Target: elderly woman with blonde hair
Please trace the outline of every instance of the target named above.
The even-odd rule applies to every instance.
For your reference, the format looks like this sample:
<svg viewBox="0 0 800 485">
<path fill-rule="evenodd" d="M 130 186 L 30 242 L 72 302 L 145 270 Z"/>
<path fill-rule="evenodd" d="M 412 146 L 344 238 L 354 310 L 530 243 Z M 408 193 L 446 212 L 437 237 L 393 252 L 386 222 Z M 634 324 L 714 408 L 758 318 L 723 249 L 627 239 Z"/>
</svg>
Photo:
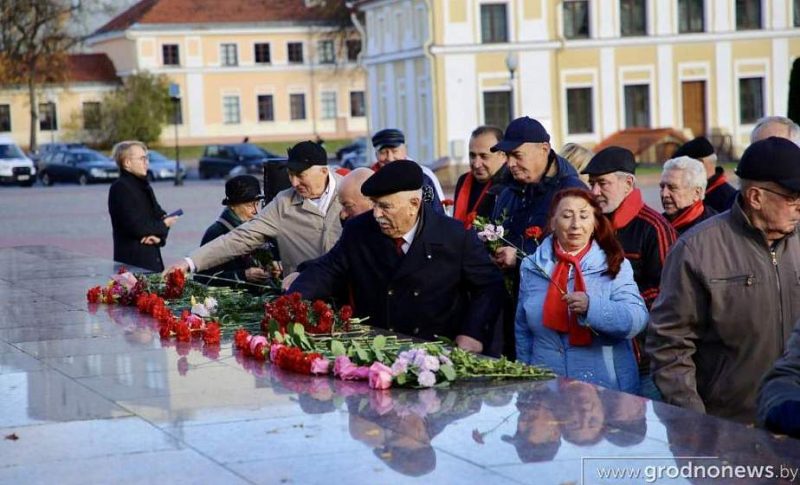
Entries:
<svg viewBox="0 0 800 485">
<path fill-rule="evenodd" d="M 588 181 L 589 177 L 587 174 L 582 174 L 583 169 L 587 166 L 594 154 L 591 150 L 581 145 L 574 143 L 567 143 L 562 148 L 560 155 L 570 163 L 577 171 L 581 180 L 588 186 L 589 185 Z"/>
</svg>

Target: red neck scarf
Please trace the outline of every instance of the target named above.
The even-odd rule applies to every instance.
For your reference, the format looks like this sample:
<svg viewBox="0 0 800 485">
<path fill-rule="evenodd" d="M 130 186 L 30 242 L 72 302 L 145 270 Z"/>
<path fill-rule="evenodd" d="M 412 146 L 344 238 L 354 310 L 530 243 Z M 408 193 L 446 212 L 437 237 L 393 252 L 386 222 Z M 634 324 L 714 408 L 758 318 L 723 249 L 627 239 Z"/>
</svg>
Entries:
<svg viewBox="0 0 800 485">
<path fill-rule="evenodd" d="M 690 206 L 686 208 L 670 221 L 673 227 L 677 230 L 679 230 L 691 224 L 704 213 L 705 208 L 702 200 L 698 200 Z"/>
<path fill-rule="evenodd" d="M 382 169 L 382 165 L 377 162 L 370 167 L 374 172 L 377 172 L 381 167 Z"/>
<path fill-rule="evenodd" d="M 465 229 L 470 229 L 474 220 L 477 215 L 477 210 L 487 193 L 492 184 L 491 179 L 486 183 L 474 205 L 470 208 L 468 207 L 470 195 L 475 180 L 472 173 L 467 173 L 464 181 L 456 197 L 456 202 L 453 217 L 464 224 Z"/>
<path fill-rule="evenodd" d="M 591 329 L 579 325 L 577 321 L 577 315 L 571 314 L 563 297 L 562 290 L 567 291 L 568 278 L 570 266 L 575 268 L 575 281 L 573 291 L 586 291 L 586 287 L 580 267 L 581 260 L 587 254 L 591 247 L 591 240 L 578 254 L 573 256 L 563 250 L 554 238 L 553 243 L 554 251 L 557 261 L 552 273 L 543 308 L 543 323 L 544 327 L 563 333 L 568 333 L 570 346 L 589 346 L 592 342 Z"/>
<path fill-rule="evenodd" d="M 708 185 L 705 193 L 708 194 L 712 192 L 719 187 L 727 183 L 727 180 L 725 175 L 724 174 L 720 174 L 719 176 L 712 184 Z"/>
<path fill-rule="evenodd" d="M 611 221 L 615 230 L 618 230 L 628 225 L 639 213 L 644 206 L 644 202 L 641 193 L 639 189 L 634 189 L 622 202 L 618 208 L 614 212 L 611 216 Z"/>
</svg>

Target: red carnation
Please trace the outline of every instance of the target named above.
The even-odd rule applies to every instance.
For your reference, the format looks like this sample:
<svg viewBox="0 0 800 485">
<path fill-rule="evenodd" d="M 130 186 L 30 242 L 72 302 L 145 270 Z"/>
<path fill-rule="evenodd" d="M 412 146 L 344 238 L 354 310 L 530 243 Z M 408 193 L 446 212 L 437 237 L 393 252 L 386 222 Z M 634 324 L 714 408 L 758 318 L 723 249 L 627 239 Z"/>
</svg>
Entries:
<svg viewBox="0 0 800 485">
<path fill-rule="evenodd" d="M 234 342 L 235 348 L 242 350 L 247 348 L 248 344 L 248 339 L 250 335 L 245 329 L 241 328 L 236 330 L 234 334 Z"/>
<path fill-rule="evenodd" d="M 221 339 L 221 330 L 219 324 L 215 322 L 209 322 L 206 326 L 205 331 L 203 335 L 203 340 L 205 344 L 210 345 L 219 344 Z"/>
<path fill-rule="evenodd" d="M 191 340 L 191 331 L 188 322 L 184 321 L 180 321 L 176 326 L 175 331 L 177 340 L 180 341 L 187 342 Z"/>
<path fill-rule="evenodd" d="M 345 305 L 341 307 L 340 312 L 340 317 L 342 321 L 346 324 L 352 317 L 353 313 L 352 307 L 348 305 Z"/>
<path fill-rule="evenodd" d="M 543 232 L 542 228 L 538 226 L 531 226 L 526 229 L 524 234 L 526 238 L 531 239 L 538 240 L 542 236 Z"/>
<path fill-rule="evenodd" d="M 159 334 L 162 339 L 168 339 L 171 337 L 172 329 L 170 324 L 161 324 L 159 328 Z"/>
<path fill-rule="evenodd" d="M 98 303 L 100 300 L 101 292 L 101 288 L 98 286 L 96 286 L 87 291 L 87 301 L 90 303 Z"/>
</svg>

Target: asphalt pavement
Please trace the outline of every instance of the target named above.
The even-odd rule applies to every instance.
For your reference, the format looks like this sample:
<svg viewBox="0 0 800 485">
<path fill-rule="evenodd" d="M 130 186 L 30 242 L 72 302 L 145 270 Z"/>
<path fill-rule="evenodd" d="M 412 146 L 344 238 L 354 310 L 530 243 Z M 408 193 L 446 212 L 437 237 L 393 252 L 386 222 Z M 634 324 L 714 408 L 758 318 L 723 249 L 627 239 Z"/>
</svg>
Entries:
<svg viewBox="0 0 800 485">
<path fill-rule="evenodd" d="M 54 246 L 80 253 L 112 260 L 113 254 L 112 230 L 107 208 L 108 184 L 96 184 L 84 186 L 73 184 L 57 184 L 49 188 L 38 184 L 33 187 L 0 186 L 0 247 L 31 245 L 43 245 Z M 153 183 L 155 194 L 162 207 L 168 212 L 183 208 L 184 214 L 171 230 L 166 245 L 162 250 L 163 261 L 168 265 L 183 257 L 198 246 L 207 227 L 216 220 L 223 208 L 221 202 L 224 197 L 224 180 L 186 180 L 183 186 L 175 187 L 171 181 L 162 181 Z M 658 196 L 658 190 L 653 181 L 644 181 L 643 192 L 646 202 L 660 211 L 661 206 Z M 451 187 L 447 192 L 452 193 Z"/>
</svg>

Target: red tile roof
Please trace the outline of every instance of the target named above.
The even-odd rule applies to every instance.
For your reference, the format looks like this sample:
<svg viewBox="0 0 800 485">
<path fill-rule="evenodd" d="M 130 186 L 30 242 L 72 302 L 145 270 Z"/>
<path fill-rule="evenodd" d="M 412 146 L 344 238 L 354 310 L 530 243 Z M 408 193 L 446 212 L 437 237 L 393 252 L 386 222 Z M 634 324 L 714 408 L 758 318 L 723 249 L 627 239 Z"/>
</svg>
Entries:
<svg viewBox="0 0 800 485">
<path fill-rule="evenodd" d="M 237 23 L 278 22 L 333 22 L 347 18 L 348 14 L 343 0 L 327 0 L 321 7 L 306 7 L 306 0 L 141 0 L 97 30 L 95 34 L 126 30 L 135 24 L 214 24 Z"/>
<path fill-rule="evenodd" d="M 71 82 L 119 82 L 115 67 L 112 62 L 106 54 L 72 54 L 67 57 L 66 64 L 66 81 Z"/>
<path fill-rule="evenodd" d="M 682 143 L 687 140 L 683 133 L 677 130 L 670 128 L 629 128 L 631 129 L 621 130 L 609 136 L 594 147 L 593 151 L 596 153 L 609 146 L 619 146 L 628 149 L 637 156 L 644 151 L 653 145 L 667 138 L 672 138 L 676 139 Z"/>
</svg>

